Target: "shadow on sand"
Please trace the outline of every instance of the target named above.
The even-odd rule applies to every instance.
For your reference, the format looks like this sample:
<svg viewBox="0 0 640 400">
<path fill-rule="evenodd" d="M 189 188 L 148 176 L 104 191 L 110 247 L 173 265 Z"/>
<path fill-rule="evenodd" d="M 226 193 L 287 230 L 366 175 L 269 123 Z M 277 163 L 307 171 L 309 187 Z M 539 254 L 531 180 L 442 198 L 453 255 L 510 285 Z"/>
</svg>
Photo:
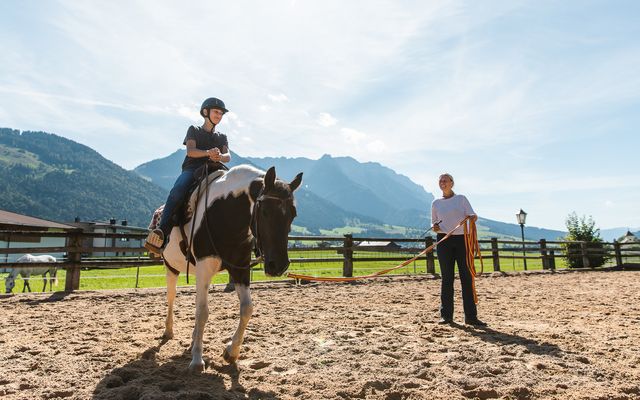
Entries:
<svg viewBox="0 0 640 400">
<path fill-rule="evenodd" d="M 562 357 L 564 353 L 557 345 L 546 342 L 541 343 L 535 340 L 517 335 L 498 331 L 489 327 L 472 327 L 464 325 L 455 324 L 454 326 L 465 331 L 474 336 L 475 336 L 484 341 L 500 345 L 515 345 L 524 346 L 530 353 L 538 355 L 547 355 L 555 357 Z"/>
<path fill-rule="evenodd" d="M 157 345 L 144 351 L 139 359 L 112 370 L 98 383 L 93 393 L 92 399 L 99 400 L 126 400 L 133 399 L 158 400 L 180 399 L 187 400 L 240 399 L 276 399 L 280 398 L 274 393 L 261 391 L 257 389 L 246 390 L 239 382 L 240 372 L 235 365 L 220 365 L 212 364 L 210 360 L 205 360 L 208 368 L 204 373 L 196 374 L 188 372 L 188 366 L 191 360 L 190 352 L 186 351 L 181 355 L 173 357 L 167 362 L 161 365 L 156 361 L 156 357 L 161 348 L 167 341 L 163 339 Z M 231 387 L 227 388 L 224 383 L 224 375 L 228 376 L 231 381 Z"/>
</svg>

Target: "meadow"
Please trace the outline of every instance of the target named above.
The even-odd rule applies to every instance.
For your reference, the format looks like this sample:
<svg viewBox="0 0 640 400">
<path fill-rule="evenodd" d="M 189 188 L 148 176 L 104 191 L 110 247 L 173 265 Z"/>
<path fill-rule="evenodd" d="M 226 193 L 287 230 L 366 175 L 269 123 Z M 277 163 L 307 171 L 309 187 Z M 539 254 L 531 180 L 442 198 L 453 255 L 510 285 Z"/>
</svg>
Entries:
<svg viewBox="0 0 640 400">
<path fill-rule="evenodd" d="M 81 271 L 80 290 L 104 290 L 165 287 L 165 270 L 162 264 L 152 266 L 100 269 L 90 269 Z M 342 276 L 343 266 L 343 261 L 316 261 L 335 259 L 343 257 L 334 250 L 315 250 L 311 251 L 291 250 L 290 257 L 293 261 L 288 272 L 313 276 L 332 277 Z M 357 276 L 370 274 L 400 264 L 402 261 L 388 261 L 358 261 L 354 262 L 353 276 Z M 521 256 L 520 252 L 513 252 L 501 251 L 501 271 L 507 272 L 524 271 L 524 264 L 522 259 L 508 258 Z M 419 260 L 390 273 L 396 275 L 422 275 L 426 273 L 426 260 Z M 369 252 L 357 252 L 353 253 L 355 259 L 390 257 L 411 258 L 415 253 Z M 286 275 L 281 277 L 270 277 L 265 275 L 262 263 L 252 269 L 251 282 L 287 280 Z M 212 284 L 225 284 L 229 282 L 228 272 L 224 271 L 212 278 Z M 542 261 L 538 259 L 528 259 L 527 264 L 527 270 L 542 270 Z M 31 288 L 35 291 L 42 291 L 42 277 L 31 277 Z M 188 283 L 183 273 L 178 280 L 178 286 L 194 286 L 196 277 L 191 276 Z M 59 270 L 57 276 L 60 283 L 53 290 L 63 290 L 67 271 Z M 492 259 L 487 257 L 482 259 L 484 264 L 483 272 L 493 272 Z M 556 268 L 561 269 L 566 268 L 566 262 L 561 258 L 556 258 Z M 21 292 L 23 285 L 22 278 L 18 277 L 14 293 Z M 439 262 L 435 258 L 435 273 L 440 274 Z M 0 278 L 0 291 L 4 293 L 5 280 Z M 476 260 L 476 269 L 479 273 L 481 269 L 480 262 Z M 294 261 L 302 259 L 314 259 L 308 262 Z M 3 273 L 0 277 L 4 278 L 8 275 Z"/>
</svg>

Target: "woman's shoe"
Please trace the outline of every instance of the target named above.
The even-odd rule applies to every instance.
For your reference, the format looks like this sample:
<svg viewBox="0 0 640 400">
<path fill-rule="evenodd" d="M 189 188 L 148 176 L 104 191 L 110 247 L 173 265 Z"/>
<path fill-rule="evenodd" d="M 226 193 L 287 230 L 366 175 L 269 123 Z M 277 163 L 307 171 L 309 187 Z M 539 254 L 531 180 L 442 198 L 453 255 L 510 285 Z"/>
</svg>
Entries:
<svg viewBox="0 0 640 400">
<path fill-rule="evenodd" d="M 478 327 L 484 327 L 488 324 L 482 321 L 477 318 L 472 318 L 470 319 L 465 319 L 465 325 L 470 325 Z"/>
</svg>

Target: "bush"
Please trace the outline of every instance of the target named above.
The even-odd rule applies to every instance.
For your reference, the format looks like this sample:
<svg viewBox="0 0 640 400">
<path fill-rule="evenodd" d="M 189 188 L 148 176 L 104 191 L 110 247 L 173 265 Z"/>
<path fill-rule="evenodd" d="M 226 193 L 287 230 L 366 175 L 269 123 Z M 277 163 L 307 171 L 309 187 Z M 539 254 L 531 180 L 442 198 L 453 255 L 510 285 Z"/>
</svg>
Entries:
<svg viewBox="0 0 640 400">
<path fill-rule="evenodd" d="M 587 256 L 589 264 L 588 267 L 600 267 L 610 258 L 603 253 L 605 252 L 603 241 L 600 237 L 600 230 L 595 227 L 595 222 L 591 216 L 587 217 L 583 216 L 579 218 L 574 211 L 567 218 L 565 222 L 568 232 L 564 240 L 586 242 Z M 568 264 L 570 268 L 584 268 L 585 266 L 583 261 L 581 243 L 563 243 Z"/>
</svg>

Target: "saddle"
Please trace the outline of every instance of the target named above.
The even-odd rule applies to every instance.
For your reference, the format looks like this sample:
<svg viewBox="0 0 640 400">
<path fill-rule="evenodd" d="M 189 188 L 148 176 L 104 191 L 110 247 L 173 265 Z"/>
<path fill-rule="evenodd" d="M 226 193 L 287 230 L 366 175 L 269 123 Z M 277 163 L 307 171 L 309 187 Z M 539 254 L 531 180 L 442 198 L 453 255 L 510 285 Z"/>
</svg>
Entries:
<svg viewBox="0 0 640 400">
<path fill-rule="evenodd" d="M 204 193 L 205 188 L 210 184 L 225 174 L 228 169 L 226 166 L 220 163 L 211 163 L 198 168 L 194 173 L 195 179 L 182 202 L 176 208 L 170 220 L 172 226 L 179 226 L 184 243 L 186 240 L 186 235 L 183 226 L 190 221 L 194 213 L 198 199 L 198 187 L 200 187 L 200 194 Z M 149 227 L 150 232 L 145 242 L 145 247 L 152 253 L 158 256 L 162 254 L 162 238 L 158 236 L 155 232 L 164 211 L 164 205 L 161 205 L 153 214 Z M 186 254 L 184 248 L 182 252 Z"/>
<path fill-rule="evenodd" d="M 198 187 L 200 187 L 200 194 L 204 193 L 205 188 L 225 174 L 228 168 L 220 163 L 225 169 L 217 169 L 211 172 L 207 176 L 205 166 L 198 168 L 194 173 L 195 179 L 183 201 L 176 209 L 171 219 L 173 226 L 180 226 L 185 224 L 190 221 L 195 210 L 196 203 L 198 200 Z"/>
</svg>

